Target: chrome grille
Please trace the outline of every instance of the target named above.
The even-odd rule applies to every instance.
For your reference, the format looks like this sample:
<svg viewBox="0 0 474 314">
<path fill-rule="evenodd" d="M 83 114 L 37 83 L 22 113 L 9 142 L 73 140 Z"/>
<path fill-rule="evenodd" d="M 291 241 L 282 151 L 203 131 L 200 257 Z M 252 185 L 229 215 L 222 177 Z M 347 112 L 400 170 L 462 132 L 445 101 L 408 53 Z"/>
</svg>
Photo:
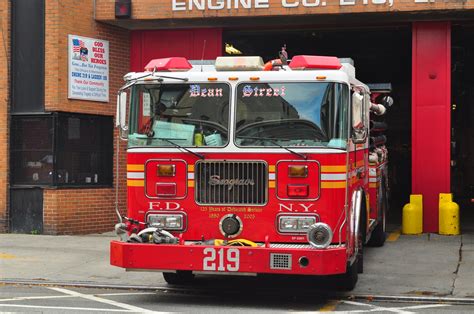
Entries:
<svg viewBox="0 0 474 314">
<path fill-rule="evenodd" d="M 270 256 L 270 269 L 280 269 L 291 270 L 292 268 L 292 255 L 290 254 L 281 254 L 271 253 Z"/>
<path fill-rule="evenodd" d="M 268 181 L 267 166 L 265 162 L 259 161 L 202 161 L 195 164 L 195 196 L 197 204 L 216 204 L 214 205 L 229 204 L 260 205 L 266 204 L 267 199 L 267 189 Z"/>
</svg>

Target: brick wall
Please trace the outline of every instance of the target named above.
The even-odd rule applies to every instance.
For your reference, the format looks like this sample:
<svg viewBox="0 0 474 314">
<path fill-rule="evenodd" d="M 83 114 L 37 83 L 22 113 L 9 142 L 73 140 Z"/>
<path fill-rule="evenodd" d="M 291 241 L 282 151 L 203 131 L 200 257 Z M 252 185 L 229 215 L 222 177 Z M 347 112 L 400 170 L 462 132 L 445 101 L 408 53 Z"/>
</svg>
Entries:
<svg viewBox="0 0 474 314">
<path fill-rule="evenodd" d="M 9 1 L 0 1 L 0 147 L 2 147 L 0 150 L 0 232 L 6 232 L 8 228 L 8 194 L 9 189 L 8 184 L 8 168 L 9 134 L 9 117 L 8 113 L 9 109 L 9 90 L 10 78 L 9 74 L 10 62 L 10 8 Z"/>
<path fill-rule="evenodd" d="M 62 111 L 114 116 L 116 109 L 115 103 L 117 90 L 123 83 L 123 75 L 129 71 L 129 31 L 120 28 L 99 23 L 94 20 L 94 0 L 77 1 L 67 0 L 46 0 L 45 44 L 45 111 Z M 44 189 L 44 234 L 83 234 L 88 233 L 110 231 L 117 220 L 115 212 L 115 188 L 81 189 Z M 108 40 L 110 49 L 109 54 L 109 103 L 75 100 L 68 100 L 68 38 L 69 34 Z M 126 198 L 125 143 L 121 142 L 119 186 L 120 208 L 125 209 Z M 115 147 L 114 152 L 114 176 L 115 172 Z"/>
</svg>

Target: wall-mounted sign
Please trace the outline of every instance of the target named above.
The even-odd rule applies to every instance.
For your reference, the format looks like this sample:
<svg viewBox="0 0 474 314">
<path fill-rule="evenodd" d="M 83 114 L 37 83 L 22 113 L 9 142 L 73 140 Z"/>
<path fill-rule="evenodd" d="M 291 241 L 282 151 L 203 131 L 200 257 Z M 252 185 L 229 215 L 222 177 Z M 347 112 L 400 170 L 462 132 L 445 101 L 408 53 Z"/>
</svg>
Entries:
<svg viewBox="0 0 474 314">
<path fill-rule="evenodd" d="M 68 98 L 94 101 L 109 102 L 109 41 L 73 35 L 68 35 Z"/>
<path fill-rule="evenodd" d="M 406 1 L 398 0 L 280 0 L 276 1 L 264 0 L 172 0 L 172 11 L 195 11 L 218 10 L 272 9 L 281 7 L 286 9 L 313 8 L 323 7 L 336 5 L 341 6 L 354 6 L 361 5 L 366 6 L 371 5 L 392 7 L 394 5 L 394 1 L 398 1 L 402 3 L 409 3 L 409 1 L 413 3 L 435 3 L 436 0 L 412 0 Z"/>
</svg>

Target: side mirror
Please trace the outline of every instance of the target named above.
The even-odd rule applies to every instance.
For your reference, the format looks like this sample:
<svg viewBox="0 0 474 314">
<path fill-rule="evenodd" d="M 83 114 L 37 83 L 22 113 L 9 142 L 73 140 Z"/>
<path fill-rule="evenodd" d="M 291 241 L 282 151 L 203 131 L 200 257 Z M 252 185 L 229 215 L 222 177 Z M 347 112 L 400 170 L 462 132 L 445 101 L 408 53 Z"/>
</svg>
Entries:
<svg viewBox="0 0 474 314">
<path fill-rule="evenodd" d="M 354 92 L 352 96 L 352 138 L 354 143 L 361 143 L 365 142 L 367 134 L 367 127 L 364 122 L 365 111 L 364 104 L 364 96 L 356 92 Z"/>
<path fill-rule="evenodd" d="M 120 135 L 121 139 L 127 139 L 128 135 L 128 126 L 126 121 L 127 113 L 127 92 L 123 91 L 117 95 L 117 107 L 116 122 L 116 126 L 119 127 Z"/>
</svg>

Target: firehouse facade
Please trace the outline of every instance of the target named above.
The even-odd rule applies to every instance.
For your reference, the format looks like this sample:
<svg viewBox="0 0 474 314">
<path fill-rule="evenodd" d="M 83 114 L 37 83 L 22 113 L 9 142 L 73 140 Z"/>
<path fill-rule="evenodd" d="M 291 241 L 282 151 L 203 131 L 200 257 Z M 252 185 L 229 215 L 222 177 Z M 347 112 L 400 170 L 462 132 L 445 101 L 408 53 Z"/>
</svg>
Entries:
<svg viewBox="0 0 474 314">
<path fill-rule="evenodd" d="M 275 58 L 284 45 L 290 58 L 294 55 L 331 55 L 353 58 L 358 76 L 363 82 L 391 83 L 395 104 L 388 115 L 390 162 L 392 182 L 392 210 L 397 216 L 411 193 L 424 195 L 424 232 L 438 232 L 438 193 L 452 193 L 463 209 L 469 207 L 474 196 L 474 166 L 469 161 L 474 157 L 473 96 L 471 72 L 474 68 L 474 46 L 470 39 L 474 26 L 474 1 L 404 0 L 143 0 L 124 1 L 104 0 L 74 2 L 62 0 L 5 1 L 0 4 L 0 30 L 3 36 L 0 60 L 3 80 L 0 84 L 1 119 L 0 140 L 5 148 L 0 153 L 0 231 L 54 234 L 74 234 L 111 231 L 116 220 L 115 208 L 125 211 L 127 170 L 124 152 L 126 144 L 118 140 L 114 124 L 116 94 L 126 73 L 143 71 L 144 66 L 152 59 L 177 56 L 193 60 L 210 60 L 223 55 L 261 55 L 266 62 Z M 108 44 L 108 100 L 79 99 L 70 95 L 70 73 L 71 49 L 82 55 L 81 37 Z"/>
</svg>

